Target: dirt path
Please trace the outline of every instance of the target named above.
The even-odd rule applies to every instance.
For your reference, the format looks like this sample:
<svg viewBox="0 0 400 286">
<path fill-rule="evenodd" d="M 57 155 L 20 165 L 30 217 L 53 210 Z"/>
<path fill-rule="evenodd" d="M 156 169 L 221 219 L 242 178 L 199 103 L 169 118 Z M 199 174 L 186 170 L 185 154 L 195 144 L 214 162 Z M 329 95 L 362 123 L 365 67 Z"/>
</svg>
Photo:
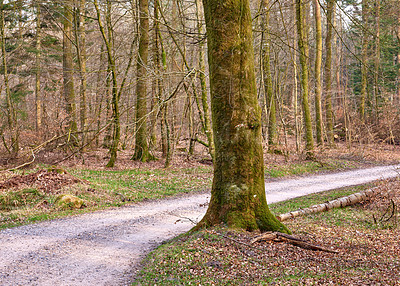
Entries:
<svg viewBox="0 0 400 286">
<path fill-rule="evenodd" d="M 210 194 L 201 194 L 181 198 L 138 204 L 122 208 L 98 212 L 0 231 L 0 285 L 53 285 L 128 285 L 134 274 L 135 266 L 145 254 L 165 240 L 175 236 L 190 229 L 193 225 L 190 221 L 197 221 L 203 216 L 206 210 L 205 204 L 209 198 Z M 333 174 L 307 177 L 275 182 L 266 183 L 267 199 L 269 203 L 280 201 L 290 198 L 326 190 L 365 183 L 384 178 L 394 177 L 398 175 L 397 169 L 400 165 L 395 166 L 379 167 Z"/>
</svg>

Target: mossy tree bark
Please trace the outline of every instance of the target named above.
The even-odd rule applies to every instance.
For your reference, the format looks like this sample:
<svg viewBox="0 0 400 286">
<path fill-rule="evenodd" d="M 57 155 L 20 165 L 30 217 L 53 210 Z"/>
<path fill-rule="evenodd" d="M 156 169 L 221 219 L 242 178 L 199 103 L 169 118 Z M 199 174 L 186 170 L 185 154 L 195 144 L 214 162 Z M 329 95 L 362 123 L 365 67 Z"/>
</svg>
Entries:
<svg viewBox="0 0 400 286">
<path fill-rule="evenodd" d="M 309 90 L 308 81 L 308 76 L 307 53 L 308 48 L 305 23 L 304 19 L 305 15 L 305 9 L 303 0 L 296 0 L 296 20 L 298 36 L 298 45 L 300 54 L 299 58 L 301 67 L 301 75 L 302 97 L 302 104 L 303 108 L 304 120 L 306 135 L 306 153 L 308 158 L 314 158 L 313 150 L 314 146 L 311 115 L 309 104 L 309 98 L 308 94 Z"/>
<path fill-rule="evenodd" d="M 139 16 L 140 20 L 139 29 L 140 33 L 139 40 L 139 47 L 137 63 L 137 81 L 136 92 L 137 96 L 136 101 L 136 126 L 135 147 L 135 151 L 132 160 L 139 160 L 143 162 L 154 160 L 154 158 L 150 153 L 148 148 L 147 137 L 148 134 L 147 129 L 147 118 L 148 114 L 147 107 L 147 71 L 149 44 L 149 17 L 148 0 L 139 0 Z"/>
<path fill-rule="evenodd" d="M 315 78 L 315 106 L 316 128 L 316 134 L 317 144 L 321 145 L 323 142 L 322 114 L 321 101 L 322 87 L 321 77 L 322 55 L 322 32 L 321 15 L 321 11 L 320 4 L 318 0 L 313 0 L 314 9 L 315 27 L 316 48 L 315 51 L 315 68 L 314 72 Z"/>
<path fill-rule="evenodd" d="M 74 65 L 73 61 L 72 38 L 72 25 L 73 21 L 72 4 L 72 0 L 65 0 L 64 3 L 64 11 L 63 24 L 64 28 L 63 35 L 63 94 L 65 101 L 65 107 L 68 118 L 68 127 L 68 132 L 77 132 L 76 109 L 75 97 L 74 84 Z M 71 142 L 74 144 L 77 142 Z"/>
<path fill-rule="evenodd" d="M 265 192 L 263 156 L 261 132 L 261 112 L 258 104 L 255 78 L 252 30 L 249 0 L 222 1 L 218 0 L 203 0 L 206 21 L 208 44 L 208 56 L 210 75 L 211 100 L 215 149 L 214 175 L 211 200 L 209 207 L 205 216 L 196 228 L 206 227 L 225 222 L 229 227 L 260 231 L 274 230 L 284 232 L 290 231 L 276 219 L 274 215 L 270 212 L 266 201 Z"/>
<path fill-rule="evenodd" d="M 327 0 L 327 32 L 325 44 L 326 49 L 325 72 L 325 92 L 326 96 L 325 100 L 326 118 L 327 132 L 328 144 L 333 145 L 334 138 L 333 123 L 332 97 L 332 71 L 331 73 L 332 65 L 332 40 L 334 24 L 335 6 L 335 0 Z"/>
</svg>

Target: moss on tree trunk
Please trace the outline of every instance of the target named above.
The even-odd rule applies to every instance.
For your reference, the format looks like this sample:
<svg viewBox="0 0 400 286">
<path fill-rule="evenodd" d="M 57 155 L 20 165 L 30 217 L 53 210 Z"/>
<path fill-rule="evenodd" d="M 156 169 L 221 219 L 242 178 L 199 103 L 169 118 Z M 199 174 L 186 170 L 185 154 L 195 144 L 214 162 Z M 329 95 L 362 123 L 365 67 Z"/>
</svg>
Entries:
<svg viewBox="0 0 400 286">
<path fill-rule="evenodd" d="M 148 116 L 147 107 L 147 71 L 149 43 L 149 17 L 148 0 L 139 0 L 139 7 L 140 23 L 139 27 L 140 31 L 138 56 L 137 65 L 137 84 L 136 91 L 137 95 L 136 104 L 136 121 L 135 152 L 132 158 L 134 160 L 139 160 L 143 162 L 154 160 L 154 157 L 149 152 L 147 141 L 147 114 Z"/>
<path fill-rule="evenodd" d="M 211 201 L 205 216 L 197 227 L 205 227 L 221 223 L 225 223 L 230 227 L 261 231 L 274 230 L 285 232 L 290 232 L 287 228 L 277 220 L 269 210 L 266 200 L 265 191 L 262 141 L 261 136 L 261 112 L 257 99 L 252 38 L 251 18 L 248 0 L 223 1 L 217 0 L 203 0 L 206 20 L 208 43 L 208 55 L 210 73 L 211 99 L 215 148 L 214 176 Z"/>
</svg>

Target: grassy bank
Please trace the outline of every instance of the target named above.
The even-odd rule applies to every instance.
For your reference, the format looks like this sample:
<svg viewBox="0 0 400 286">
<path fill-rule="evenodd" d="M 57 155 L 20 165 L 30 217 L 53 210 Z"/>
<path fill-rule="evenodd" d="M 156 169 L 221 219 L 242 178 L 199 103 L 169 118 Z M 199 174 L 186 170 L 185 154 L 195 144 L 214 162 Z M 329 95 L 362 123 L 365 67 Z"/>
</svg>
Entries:
<svg viewBox="0 0 400 286">
<path fill-rule="evenodd" d="M 141 166 L 136 168 L 119 170 L 76 168 L 66 168 L 65 172 L 43 165 L 35 169 L 20 171 L 0 173 L 0 229 L 40 221 L 113 207 L 117 207 L 147 200 L 159 199 L 210 190 L 212 179 L 212 166 L 199 164 L 195 164 L 189 167 L 157 168 L 149 166 Z M 297 175 L 313 174 L 330 171 L 338 171 L 362 166 L 352 161 L 331 159 L 323 163 L 306 161 L 275 165 L 271 164 L 266 166 L 265 170 L 266 178 L 282 178 Z M 84 200 L 86 208 L 78 209 L 67 209 L 58 207 L 55 203 L 56 198 L 61 194 L 70 194 Z M 51 174 L 39 172 L 48 169 L 54 170 Z M 35 172 L 41 173 L 32 177 Z"/>
</svg>

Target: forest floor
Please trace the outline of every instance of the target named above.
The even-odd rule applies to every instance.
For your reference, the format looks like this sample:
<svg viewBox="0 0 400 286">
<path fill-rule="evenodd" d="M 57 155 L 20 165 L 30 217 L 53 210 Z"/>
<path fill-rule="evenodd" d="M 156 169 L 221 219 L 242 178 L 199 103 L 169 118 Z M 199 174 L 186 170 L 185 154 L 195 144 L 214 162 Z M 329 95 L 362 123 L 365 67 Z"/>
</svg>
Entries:
<svg viewBox="0 0 400 286">
<path fill-rule="evenodd" d="M 95 151 L 67 160 L 55 167 L 49 165 L 66 155 L 60 153 L 38 154 L 36 164 L 29 169 L 0 172 L 0 228 L 4 228 L 83 213 L 90 214 L 0 231 L 2 258 L 0 262 L 0 281 L 0 285 L 71 285 L 94 285 L 102 281 L 103 285 L 128 285 L 138 268 L 137 263 L 142 256 L 164 240 L 175 236 L 190 229 L 193 221 L 199 219 L 205 211 L 212 175 L 212 167 L 205 152 L 189 157 L 182 152 L 176 154 L 173 167 L 164 170 L 162 160 L 146 163 L 131 162 L 129 152 L 121 152 L 115 169 L 104 169 L 107 158 L 106 151 Z M 361 146 L 350 149 L 339 145 L 334 150 L 320 149 L 316 152 L 317 161 L 304 161 L 301 155 L 282 156 L 265 153 L 265 172 L 267 181 L 273 182 L 285 177 L 295 178 L 310 174 L 336 172 L 351 169 L 400 163 L 400 148 L 396 146 L 380 145 Z M 72 194 L 85 201 L 84 208 L 60 208 L 55 203 L 56 197 L 64 193 Z M 160 274 L 155 279 L 167 278 L 160 285 L 171 281 L 171 285 L 186 284 L 174 276 Z M 250 239 L 250 234 L 229 232 L 223 236 L 233 235 L 235 240 Z M 144 268 L 151 278 L 151 269 L 158 271 L 156 266 L 160 263 L 155 260 Z M 158 280 L 137 280 L 139 285 L 154 285 Z M 291 229 L 296 233 L 302 234 L 303 228 L 290 225 Z M 205 261 L 205 267 L 214 267 L 212 261 Z M 179 247 L 181 241 L 174 241 L 172 248 Z M 216 229 L 211 232 L 223 233 L 228 230 Z M 14 160 L 13 165 L 3 165 L 5 169 L 16 165 Z M 290 201 L 284 205 L 296 208 Z M 244 284 L 257 284 L 246 279 Z M 182 243 L 192 240 L 187 236 Z M 206 231 L 204 237 L 213 237 Z M 216 262 L 218 268 L 224 262 Z M 348 192 L 356 192 L 352 187 Z M 173 199 L 157 201 L 169 197 Z M 134 263 L 134 267 L 129 267 L 129 263 Z M 226 274 L 215 279 L 223 279 Z M 320 221 L 310 225 L 317 226 Z M 203 240 L 212 245 L 212 241 Z M 109 210 L 92 213 L 104 209 Z"/>
<path fill-rule="evenodd" d="M 223 227 L 218 227 L 193 233 L 182 235 L 161 246 L 147 256 L 141 270 L 132 285 L 361 285 L 400 285 L 399 275 L 400 271 L 400 216 L 399 212 L 400 200 L 400 182 L 398 180 L 389 182 L 381 182 L 382 193 L 371 199 L 353 206 L 295 218 L 285 222 L 295 237 L 337 252 L 333 253 L 303 249 L 288 243 L 271 241 L 250 242 L 260 234 L 230 230 Z M 288 203 L 300 207 L 309 207 L 311 202 L 320 203 L 341 196 L 340 192 L 329 192 L 303 197 L 272 205 L 272 210 L 277 213 L 286 212 Z"/>
</svg>

